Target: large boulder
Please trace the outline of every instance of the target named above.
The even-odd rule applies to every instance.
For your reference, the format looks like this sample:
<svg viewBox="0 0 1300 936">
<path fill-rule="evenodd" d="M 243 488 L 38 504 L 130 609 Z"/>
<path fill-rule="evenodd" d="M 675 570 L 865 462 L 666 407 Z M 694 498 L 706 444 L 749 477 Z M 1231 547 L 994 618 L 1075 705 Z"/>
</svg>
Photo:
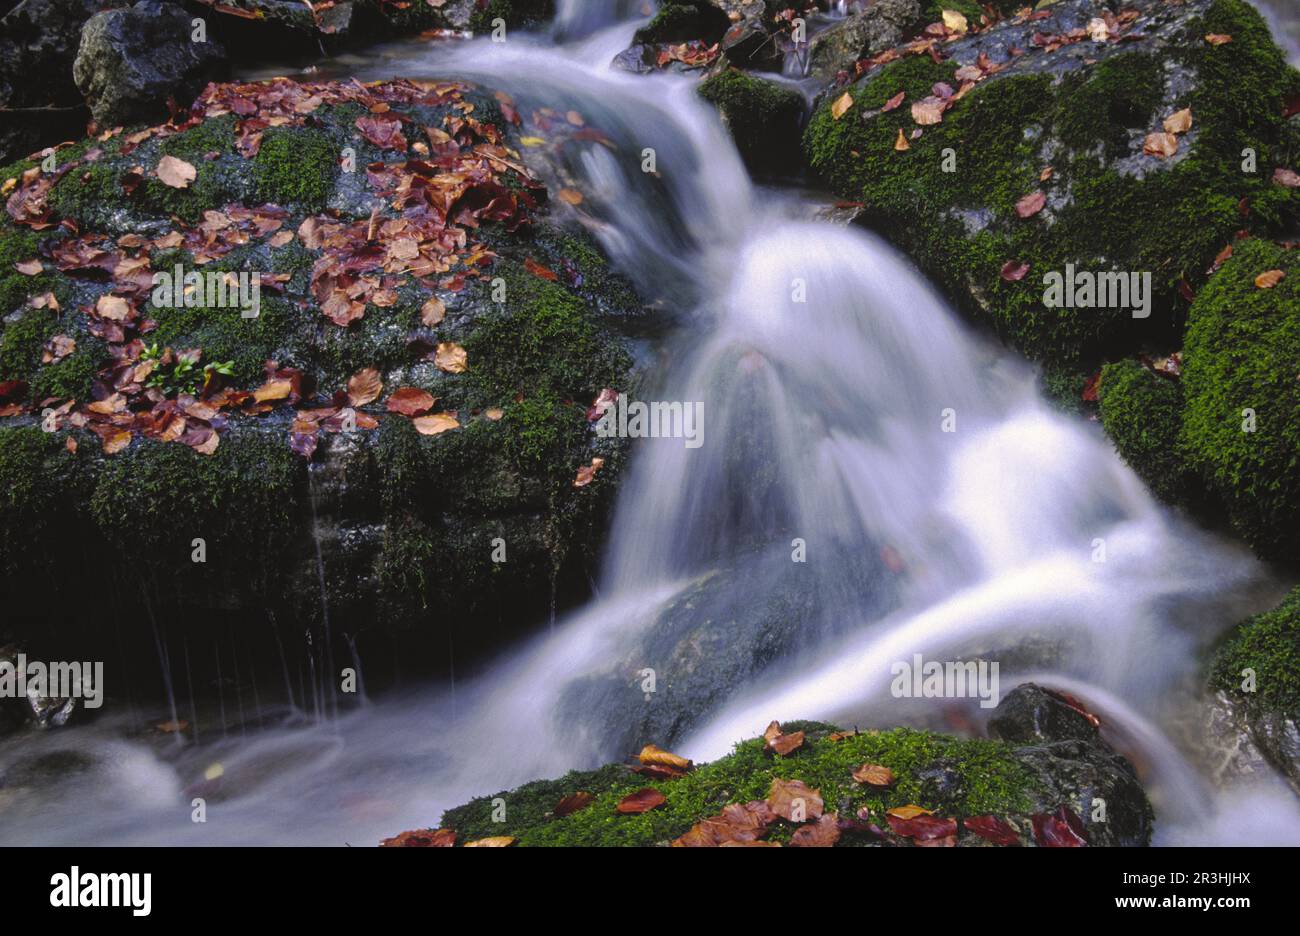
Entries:
<svg viewBox="0 0 1300 936">
<path fill-rule="evenodd" d="M 823 83 L 833 80 L 840 72 L 851 71 L 856 61 L 873 55 L 898 45 L 914 31 L 922 15 L 921 0 L 879 0 L 810 38 L 808 75 Z"/>
<path fill-rule="evenodd" d="M 463 662 L 584 596 L 623 452 L 621 440 L 596 438 L 586 410 L 603 388 L 629 389 L 629 357 L 610 323 L 640 310 L 636 298 L 585 236 L 559 227 L 547 209 L 547 189 L 516 154 L 518 132 L 497 96 L 459 83 L 301 84 L 283 79 L 263 84 L 211 85 L 178 123 L 108 133 L 56 151 L 53 173 L 29 159 L 0 171 L 11 196 L 0 229 L 0 395 L 0 583 L 15 639 L 52 658 L 103 659 L 157 681 L 158 646 L 186 646 L 199 681 L 235 640 L 242 670 L 284 682 L 282 654 L 312 653 L 318 679 L 327 657 L 351 661 L 352 641 L 372 665 L 366 676 Z M 254 271 L 262 277 L 257 309 L 217 290 Z M 154 278 L 177 271 L 205 277 L 182 294 L 154 288 Z M 58 599 L 59 628 L 49 627 L 51 584 L 70 574 L 80 585 Z"/>
<path fill-rule="evenodd" d="M 1216 255 L 1243 230 L 1277 234 L 1300 217 L 1300 190 L 1274 182 L 1275 169 L 1285 168 L 1293 137 L 1283 113 L 1300 87 L 1300 73 L 1289 67 L 1257 13 L 1241 0 L 1192 0 L 1184 4 L 1137 0 L 1118 14 L 1094 0 L 1063 0 L 1041 10 L 942 38 L 931 36 L 862 61 L 862 77 L 826 92 L 805 133 L 805 151 L 812 167 L 840 196 L 863 204 L 863 218 L 900 244 L 973 315 L 1030 356 L 1058 363 L 1088 362 L 1151 342 L 1176 342 L 1190 295 L 1203 283 Z M 1049 297 L 1047 273 L 1065 274 L 1084 271 L 1151 276 L 1150 296 L 1099 305 L 1094 296 Z"/>
<path fill-rule="evenodd" d="M 734 69 L 728 69 L 703 80 L 698 88 L 699 95 L 715 106 L 736 143 L 737 148 L 747 167 L 757 175 L 795 174 L 799 166 L 799 140 L 806 109 L 803 97 L 796 92 L 773 82 L 752 77 Z"/>
<path fill-rule="evenodd" d="M 747 837 L 785 844 L 811 844 L 807 839 L 842 846 L 931 844 L 986 847 L 991 841 L 973 829 L 994 829 L 998 844 L 1043 845 L 1143 846 L 1151 841 L 1153 811 L 1131 765 L 1102 742 L 1086 716 L 1060 698 L 1031 684 L 1010 693 L 995 712 L 1003 740 L 967 739 L 908 729 L 846 732 L 818 722 L 791 722 L 774 727 L 791 747 L 779 756 L 763 737 L 739 743 L 733 754 L 665 779 L 662 756 L 634 768 L 616 763 L 476 799 L 445 812 L 440 827 L 455 833 L 456 844 L 492 836 L 512 836 L 523 846 L 711 844 L 729 836 L 725 819 L 699 829 L 696 824 L 727 811 L 736 819 L 738 808 L 760 818 Z M 804 800 L 806 823 L 773 817 L 759 801 L 779 807 L 781 782 L 802 781 L 807 787 L 792 792 Z M 620 815 L 614 808 L 623 798 L 648 786 L 659 790 L 665 802 L 641 815 Z M 954 819 L 947 829 L 910 827 L 887 811 L 916 804 L 932 811 L 934 820 Z M 888 783 L 872 785 L 854 780 L 854 769 L 868 764 L 889 769 Z M 823 812 L 834 817 L 816 825 Z"/>
<path fill-rule="evenodd" d="M 84 26 L 72 74 L 94 117 L 102 127 L 166 116 L 169 98 L 175 107 L 184 108 L 207 82 L 218 75 L 224 62 L 224 48 L 204 35 L 196 39 L 190 16 L 182 7 L 156 0 L 141 0 L 131 8 L 111 10 L 96 14 Z"/>
</svg>

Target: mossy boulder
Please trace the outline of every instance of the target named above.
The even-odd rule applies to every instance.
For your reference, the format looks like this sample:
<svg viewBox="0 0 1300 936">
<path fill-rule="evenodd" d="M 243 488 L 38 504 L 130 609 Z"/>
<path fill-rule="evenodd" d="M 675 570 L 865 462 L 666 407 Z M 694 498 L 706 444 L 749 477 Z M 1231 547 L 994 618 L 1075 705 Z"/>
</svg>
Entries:
<svg viewBox="0 0 1300 936">
<path fill-rule="evenodd" d="M 730 21 L 726 13 L 708 0 L 669 0 L 663 3 L 650 21 L 636 32 L 634 41 L 638 43 L 676 43 L 697 40 L 710 44 L 717 42 L 729 28 Z"/>
<path fill-rule="evenodd" d="M 0 554 L 0 590 L 11 613 L 4 624 L 31 649 L 64 658 L 156 660 L 154 626 L 166 641 L 208 642 L 236 633 L 264 667 L 308 645 L 347 655 L 345 640 L 380 648 L 370 684 L 383 683 L 383 656 L 435 666 L 491 649 L 584 596 L 625 452 L 621 440 L 597 438 L 585 413 L 602 388 L 631 389 L 631 360 L 616 322 L 641 313 L 636 295 L 585 234 L 560 229 L 547 211 L 545 187 L 524 168 L 515 134 L 492 93 L 455 82 L 300 85 L 281 79 L 265 84 L 209 86 L 188 117 L 158 128 L 130 127 L 54 151 L 51 172 L 35 157 L 0 169 L 31 213 L 14 201 L 0 225 L 0 386 L 5 387 L 0 420 L 0 527 L 10 533 Z M 493 152 L 436 222 L 394 194 L 404 173 L 407 186 L 454 180 L 458 153 Z M 263 282 L 257 309 L 188 289 L 181 302 L 156 287 L 178 268 L 223 280 L 257 271 Z M 432 436 L 386 403 L 396 389 L 427 393 L 456 424 Z M 342 325 L 324 313 L 330 249 L 348 257 L 342 282 L 363 298 Z M 59 602 L 66 627 L 46 627 L 50 583 L 78 569 L 79 589 Z M 277 372 L 293 375 L 293 400 L 241 408 Z M 382 385 L 379 396 L 352 406 L 348 380 L 372 368 Z M 115 322 L 98 312 L 121 296 L 136 314 Z M 422 255 L 391 238 L 420 224 Z M 159 432 L 163 411 L 182 413 L 185 432 Z M 169 160 L 193 171 L 183 186 L 158 168 Z M 604 459 L 590 484 L 574 485 L 577 470 Z M 195 648 L 196 679 L 217 655 Z M 312 237 L 313 224 L 334 232 L 333 248 Z M 373 114 L 401 115 L 380 128 L 367 125 Z M 423 162 L 437 144 L 443 169 Z"/>
<path fill-rule="evenodd" d="M 1295 589 L 1273 610 L 1248 619 L 1230 634 L 1216 652 L 1209 669 L 1209 685 L 1233 708 L 1250 744 L 1296 788 L 1300 790 L 1300 620 L 1300 589 Z"/>
<path fill-rule="evenodd" d="M 1185 501 L 1192 493 L 1194 476 L 1180 442 L 1183 411 L 1183 390 L 1181 382 L 1175 376 L 1162 376 L 1132 358 L 1105 365 L 1101 373 L 1098 394 L 1101 421 L 1120 455 L 1160 498 L 1171 503 Z"/>
<path fill-rule="evenodd" d="M 514 836 L 520 846 L 647 846 L 668 844 L 729 804 L 743 804 L 768 798 L 774 780 L 798 780 L 819 791 L 825 810 L 846 821 L 837 846 L 907 844 L 906 838 L 866 831 L 867 822 L 888 830 L 886 810 L 917 804 L 953 819 L 992 814 L 1012 824 L 1022 844 L 1034 845 L 1032 817 L 1067 808 L 1078 814 L 1090 845 L 1148 845 L 1152 828 L 1152 810 L 1130 764 L 1107 747 L 1081 714 L 1036 686 L 1022 686 L 1006 697 L 1003 707 L 1015 700 L 1022 713 L 1002 719 L 1010 740 L 965 739 L 910 729 L 846 732 L 821 722 L 783 722 L 784 733 L 804 732 L 804 743 L 786 757 L 776 756 L 761 738 L 742 741 L 730 754 L 674 779 L 655 779 L 618 764 L 528 784 L 448 810 L 442 817 L 441 828 L 455 830 L 458 844 L 493 836 Z M 614 808 L 624 796 L 648 787 L 663 793 L 664 804 L 638 815 L 619 814 Z M 884 788 L 857 784 L 851 773 L 863 764 L 879 764 L 892 770 L 895 782 Z M 799 824 L 779 820 L 770 826 L 765 839 L 787 845 Z M 560 800 L 578 793 L 590 794 L 590 803 L 570 815 L 555 815 Z M 956 845 L 972 846 L 988 844 L 960 825 Z M 1098 798 L 1107 800 L 1106 821 L 1095 821 L 1091 804 Z M 1036 731 L 1022 724 L 1027 717 L 1035 725 L 1062 729 L 1058 732 Z"/>
<path fill-rule="evenodd" d="M 901 57 L 871 69 L 851 84 L 825 92 L 804 136 L 809 164 L 843 197 L 864 203 L 863 218 L 900 244 L 973 315 L 1026 354 L 1062 366 L 1118 355 L 1160 341 L 1176 343 L 1188 309 L 1184 295 L 1200 287 L 1215 255 L 1241 230 L 1276 233 L 1300 216 L 1300 192 L 1272 182 L 1273 171 L 1289 159 L 1284 104 L 1300 85 L 1258 14 L 1242 0 L 1195 0 L 1178 6 L 1147 0 L 1127 5 L 1138 15 L 1117 28 L 1128 35 L 1101 44 L 1088 38 L 1084 26 L 1104 8 L 1088 0 L 1064 0 L 1044 9 L 1046 18 L 1018 16 L 937 47 L 937 56 L 900 49 Z M 1046 306 L 1046 273 L 1065 273 L 1068 264 L 1078 271 L 1150 274 L 1152 297 L 1145 317 L 1134 317 L 1134 303 L 1095 307 Z M 1144 153 L 1147 138 L 1183 109 L 1191 109 L 1192 128 L 1176 133 L 1177 151 L 1170 157 Z M 924 100 L 950 93 L 952 98 L 935 124 Z M 1232 41 L 1218 45 L 1205 41 L 1206 34 L 1231 34 Z M 912 105 L 920 105 L 923 125 L 913 118 Z M 902 106 L 884 108 L 901 91 Z"/>
<path fill-rule="evenodd" d="M 1236 244 L 1233 254 L 1198 295 L 1189 312 L 1181 389 L 1186 402 L 1180 440 L 1189 463 L 1223 504 L 1235 531 L 1266 556 L 1294 561 L 1300 554 L 1300 355 L 1300 252 L 1253 238 Z M 1284 277 L 1272 287 L 1262 288 L 1256 279 L 1273 271 L 1282 271 Z"/>
<path fill-rule="evenodd" d="M 729 69 L 701 81 L 697 93 L 716 107 L 736 143 L 738 151 L 751 172 L 762 175 L 796 172 L 799 162 L 799 140 L 805 109 L 804 98 L 797 92 L 769 81 L 752 77 L 734 69 Z"/>
</svg>

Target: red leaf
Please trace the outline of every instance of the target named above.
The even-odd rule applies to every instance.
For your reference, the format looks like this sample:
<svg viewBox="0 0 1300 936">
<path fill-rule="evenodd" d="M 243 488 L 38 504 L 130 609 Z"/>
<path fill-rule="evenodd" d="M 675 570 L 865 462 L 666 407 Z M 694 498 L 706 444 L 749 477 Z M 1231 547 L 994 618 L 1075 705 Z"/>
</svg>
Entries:
<svg viewBox="0 0 1300 936">
<path fill-rule="evenodd" d="M 926 815 L 919 815 L 910 819 L 903 819 L 887 814 L 886 818 L 889 825 L 896 834 L 922 841 L 955 836 L 957 831 L 957 821 L 952 818 L 943 818 Z"/>
<path fill-rule="evenodd" d="M 645 788 L 626 795 L 616 806 L 616 812 L 623 814 L 639 814 L 644 813 L 661 805 L 666 801 L 665 794 L 654 788 Z"/>
<path fill-rule="evenodd" d="M 1021 846 L 1019 836 L 1009 824 L 1003 820 L 991 815 L 967 817 L 961 821 L 966 830 L 996 845 L 1003 846 Z"/>
<path fill-rule="evenodd" d="M 1046 198 L 1044 191 L 1038 190 L 1019 199 L 1015 205 L 1017 215 L 1021 218 L 1028 218 L 1038 213 L 1045 206 Z"/>
<path fill-rule="evenodd" d="M 1081 819 L 1068 806 L 1062 806 L 1051 815 L 1037 814 L 1032 817 L 1035 841 L 1041 847 L 1083 847 L 1088 845 Z"/>
<path fill-rule="evenodd" d="M 545 280 L 552 281 L 556 281 L 558 278 L 557 274 L 553 271 L 530 258 L 525 258 L 524 265 L 527 270 L 534 275 Z"/>
<path fill-rule="evenodd" d="M 1001 279 L 1008 282 L 1014 282 L 1022 280 L 1030 269 L 1030 264 L 1019 261 L 1013 260 L 1008 260 L 1002 267 L 1000 273 Z"/>
</svg>

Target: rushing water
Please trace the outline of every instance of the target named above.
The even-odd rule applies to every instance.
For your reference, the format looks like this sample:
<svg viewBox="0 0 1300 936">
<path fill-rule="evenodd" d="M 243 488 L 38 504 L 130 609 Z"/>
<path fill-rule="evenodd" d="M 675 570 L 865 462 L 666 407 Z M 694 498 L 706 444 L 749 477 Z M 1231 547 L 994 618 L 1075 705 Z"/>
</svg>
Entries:
<svg viewBox="0 0 1300 936">
<path fill-rule="evenodd" d="M 705 402 L 705 444 L 690 450 L 678 440 L 640 440 L 621 494 L 597 600 L 469 684 L 388 698 L 330 720 L 311 720 L 295 710 L 267 711 L 241 735 L 181 746 L 130 733 L 138 720 L 119 712 L 88 725 L 31 736 L 0 750 L 0 838 L 7 842 L 370 844 L 402 829 L 432 825 L 445 807 L 531 779 L 624 756 L 595 712 L 566 723 L 587 679 L 623 661 L 685 587 L 723 566 L 732 569 L 734 613 L 742 617 L 779 588 L 766 566 L 745 563 L 754 550 L 804 540 L 816 595 L 797 642 L 753 684 L 743 686 L 674 745 L 696 759 L 714 758 L 773 719 L 820 718 L 862 725 L 931 724 L 935 707 L 889 697 L 890 663 L 920 654 L 941 661 L 972 653 L 1003 660 L 1002 692 L 1028 678 L 1075 693 L 1100 714 L 1110 740 L 1135 759 L 1156 805 L 1161 842 L 1300 842 L 1300 809 L 1278 782 L 1221 791 L 1210 783 L 1183 740 L 1198 730 L 1197 661 L 1206 642 L 1277 593 L 1244 550 L 1192 528 L 1156 504 L 1094 426 L 1055 413 L 1039 398 L 1030 369 L 968 332 L 909 262 L 873 235 L 807 219 L 799 198 L 753 189 L 724 131 L 682 78 L 620 75 L 605 65 L 629 41 L 639 4 L 561 2 L 560 48 L 549 39 L 389 48 L 360 77 L 458 75 L 511 91 L 525 113 L 537 105 L 577 109 L 616 145 L 570 148 L 559 167 L 587 192 L 582 219 L 641 288 L 684 314 L 680 334 L 668 347 L 657 399 Z M 640 171 L 643 148 L 656 150 L 658 177 Z M 190 821 L 194 796 L 207 799 L 208 822 Z M 887 575 L 889 600 L 859 584 Z M 883 548 L 893 557 L 887 573 L 877 568 Z"/>
</svg>

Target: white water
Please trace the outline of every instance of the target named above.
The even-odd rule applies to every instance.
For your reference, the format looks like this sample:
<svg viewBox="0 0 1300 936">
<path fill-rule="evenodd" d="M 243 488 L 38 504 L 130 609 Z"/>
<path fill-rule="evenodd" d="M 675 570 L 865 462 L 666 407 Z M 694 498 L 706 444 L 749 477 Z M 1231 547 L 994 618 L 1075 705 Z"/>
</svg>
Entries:
<svg viewBox="0 0 1300 936">
<path fill-rule="evenodd" d="M 705 445 L 693 451 L 673 440 L 640 441 L 622 491 L 598 600 L 467 686 L 390 698 L 322 725 L 290 715 L 282 726 L 182 750 L 122 738 L 123 717 L 28 739 L 0 750 L 0 773 L 53 751 L 74 750 L 95 763 L 90 770 L 0 790 L 0 839 L 6 842 L 371 843 L 398 830 L 435 825 L 443 808 L 532 779 L 624 756 L 595 712 L 561 719 L 575 684 L 619 666 L 685 585 L 754 550 L 804 540 L 819 602 L 802 624 L 806 637 L 684 739 L 660 739 L 701 760 L 717 756 L 773 719 L 820 718 L 861 725 L 934 724 L 955 710 L 978 721 L 977 700 L 947 700 L 946 707 L 889 697 L 889 664 L 917 653 L 940 661 L 971 653 L 1003 661 L 1001 692 L 1028 678 L 1073 692 L 1101 714 L 1110 738 L 1136 760 L 1157 808 L 1161 842 L 1300 841 L 1300 812 L 1279 786 L 1217 791 L 1172 739 L 1195 713 L 1198 648 L 1261 602 L 1262 571 L 1241 548 L 1198 532 L 1158 507 L 1093 426 L 1055 414 L 1038 397 L 1028 368 L 970 334 L 906 260 L 870 234 L 793 219 L 789 200 L 753 190 L 723 130 L 682 79 L 623 76 L 603 67 L 635 28 L 597 17 L 567 33 L 582 38 L 559 52 L 543 42 L 476 43 L 429 61 L 405 47 L 391 51 L 377 74 L 475 76 L 516 96 L 522 113 L 541 104 L 576 109 L 617 144 L 573 147 L 560 168 L 586 192 L 585 220 L 628 274 L 685 318 L 655 398 L 705 402 Z M 902 561 L 885 604 L 854 591 L 860 569 L 873 567 L 883 546 Z M 775 582 L 741 562 L 738 616 L 771 596 Z M 1025 637 L 1052 648 L 1050 663 L 1016 654 Z M 1233 814 L 1244 802 L 1271 820 L 1246 830 Z M 659 179 L 639 170 L 645 146 L 656 148 Z M 209 799 L 207 824 L 189 821 L 195 795 Z M 945 409 L 954 411 L 957 432 L 942 432 Z"/>
</svg>

